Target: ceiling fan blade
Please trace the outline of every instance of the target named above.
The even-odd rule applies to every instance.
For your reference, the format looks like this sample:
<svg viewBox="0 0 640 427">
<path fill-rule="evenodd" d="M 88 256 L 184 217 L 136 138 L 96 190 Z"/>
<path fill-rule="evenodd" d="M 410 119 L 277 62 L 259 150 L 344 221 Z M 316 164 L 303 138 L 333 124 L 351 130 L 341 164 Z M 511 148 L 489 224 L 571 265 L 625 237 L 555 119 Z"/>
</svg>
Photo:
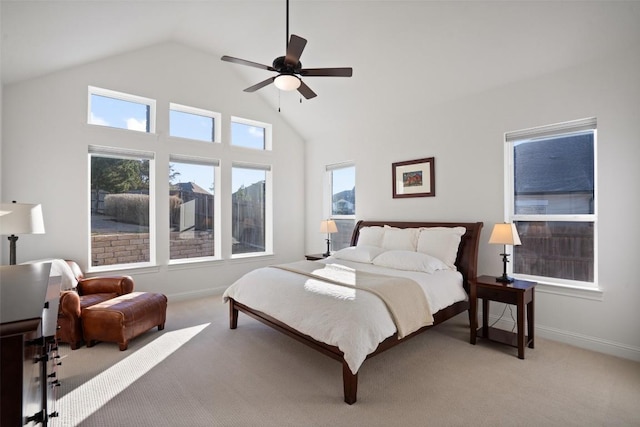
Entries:
<svg viewBox="0 0 640 427">
<path fill-rule="evenodd" d="M 303 76 L 310 76 L 347 77 L 351 77 L 353 72 L 351 67 L 342 67 L 340 68 L 313 68 L 301 69 L 299 74 Z"/>
<path fill-rule="evenodd" d="M 285 59 L 285 64 L 295 66 L 298 64 L 300 57 L 306 45 L 307 40 L 296 35 L 292 34 L 289 42 L 287 48 Z"/>
<path fill-rule="evenodd" d="M 270 71 L 276 71 L 273 67 L 246 60 L 241 59 L 232 57 L 226 55 L 221 57 L 221 60 L 238 64 L 250 66 Z"/>
<path fill-rule="evenodd" d="M 299 93 L 303 95 L 306 99 L 310 99 L 315 97 L 318 95 L 312 90 L 302 81 L 298 89 Z"/>
<path fill-rule="evenodd" d="M 275 77 L 272 77 L 245 89 L 244 88 L 244 92 L 253 92 L 272 83 L 275 79 Z"/>
</svg>

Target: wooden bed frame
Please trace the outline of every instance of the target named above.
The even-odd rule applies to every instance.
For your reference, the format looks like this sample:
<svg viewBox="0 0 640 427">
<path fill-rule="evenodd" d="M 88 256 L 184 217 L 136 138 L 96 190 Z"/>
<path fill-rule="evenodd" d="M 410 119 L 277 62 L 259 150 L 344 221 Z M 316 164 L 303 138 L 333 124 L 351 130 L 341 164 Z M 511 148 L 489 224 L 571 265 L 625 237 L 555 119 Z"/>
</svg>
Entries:
<svg viewBox="0 0 640 427">
<path fill-rule="evenodd" d="M 338 347 L 319 342 L 307 335 L 303 334 L 271 316 L 230 299 L 230 329 L 237 329 L 238 313 L 240 311 L 289 336 L 342 363 L 344 400 L 348 404 L 356 403 L 358 374 L 353 374 L 345 360 L 343 352 Z M 437 227 L 454 227 L 461 226 L 466 228 L 466 233 L 462 236 L 455 265 L 463 276 L 463 285 L 468 295 L 469 291 L 469 279 L 477 277 L 477 263 L 479 239 L 483 223 L 427 222 L 366 221 L 359 221 L 354 230 L 351 241 L 351 246 L 356 245 L 361 227 L 387 225 L 400 228 Z M 401 343 L 436 325 L 470 309 L 468 301 L 461 301 L 439 311 L 433 315 L 434 319 L 433 325 L 422 328 L 402 339 L 397 339 L 397 333 L 381 342 L 375 351 L 367 355 L 368 359 Z"/>
</svg>

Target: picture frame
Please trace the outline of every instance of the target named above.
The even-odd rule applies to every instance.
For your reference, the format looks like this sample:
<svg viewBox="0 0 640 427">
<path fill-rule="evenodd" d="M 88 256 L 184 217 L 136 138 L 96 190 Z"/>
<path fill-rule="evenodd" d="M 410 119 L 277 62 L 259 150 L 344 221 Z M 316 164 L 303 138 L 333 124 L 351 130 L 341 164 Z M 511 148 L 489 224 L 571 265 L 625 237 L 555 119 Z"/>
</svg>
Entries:
<svg viewBox="0 0 640 427">
<path fill-rule="evenodd" d="M 398 162 L 392 164 L 392 178 L 393 198 L 430 197 L 435 197 L 435 161 L 434 157 L 430 157 L 414 160 Z"/>
</svg>

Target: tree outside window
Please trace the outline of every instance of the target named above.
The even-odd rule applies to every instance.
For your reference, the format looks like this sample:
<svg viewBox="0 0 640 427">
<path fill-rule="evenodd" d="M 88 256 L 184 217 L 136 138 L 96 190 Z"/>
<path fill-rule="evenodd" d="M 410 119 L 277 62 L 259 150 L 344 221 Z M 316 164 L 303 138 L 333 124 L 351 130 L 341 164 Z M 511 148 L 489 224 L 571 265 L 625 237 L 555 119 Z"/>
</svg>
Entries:
<svg viewBox="0 0 640 427">
<path fill-rule="evenodd" d="M 146 263 L 151 262 L 150 255 L 149 236 L 150 212 L 149 177 L 150 159 L 107 156 L 91 154 L 91 190 L 91 267 L 121 264 Z"/>
</svg>

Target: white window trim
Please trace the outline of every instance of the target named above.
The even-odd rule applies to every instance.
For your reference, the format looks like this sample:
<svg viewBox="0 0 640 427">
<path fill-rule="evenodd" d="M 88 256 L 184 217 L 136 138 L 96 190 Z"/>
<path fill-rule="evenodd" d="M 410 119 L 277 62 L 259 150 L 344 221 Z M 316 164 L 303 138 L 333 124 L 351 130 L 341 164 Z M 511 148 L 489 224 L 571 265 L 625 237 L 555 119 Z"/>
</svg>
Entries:
<svg viewBox="0 0 640 427">
<path fill-rule="evenodd" d="M 264 129 L 265 135 L 264 134 L 265 139 L 264 143 L 265 145 L 264 149 L 257 149 L 250 147 L 246 147 L 239 145 L 235 145 L 233 142 L 233 137 L 230 132 L 230 145 L 235 148 L 244 149 L 255 151 L 272 151 L 272 126 L 271 124 L 243 118 L 234 116 L 231 116 L 231 122 L 230 129 L 233 123 L 238 123 L 250 126 L 258 127 Z"/>
<path fill-rule="evenodd" d="M 261 252 L 253 252 L 237 254 L 233 254 L 229 247 L 230 259 L 254 258 L 257 257 L 271 256 L 274 254 L 273 249 L 273 184 L 272 173 L 273 167 L 269 164 L 262 164 L 250 162 L 232 161 L 232 168 L 256 169 L 265 171 L 265 250 Z M 229 195 L 229 204 L 232 205 L 231 201 L 232 194 L 230 190 Z"/>
<path fill-rule="evenodd" d="M 594 222 L 594 283 L 586 282 L 565 280 L 557 278 L 534 276 L 513 273 L 513 263 L 507 263 L 507 273 L 516 278 L 524 280 L 536 281 L 540 285 L 540 289 L 543 293 L 558 294 L 596 300 L 603 300 L 603 291 L 599 284 L 598 265 L 598 191 L 597 184 L 598 180 L 597 153 L 597 124 L 595 118 L 587 118 L 517 131 L 504 133 L 505 148 L 504 155 L 504 167 L 506 172 L 504 176 L 505 199 L 504 206 L 504 222 L 530 221 Z M 594 132 L 594 214 L 576 215 L 523 215 L 514 213 L 514 142 L 525 139 L 544 138 L 555 135 L 566 134 L 581 132 L 587 130 Z M 513 246 L 506 246 L 506 253 L 513 256 Z"/>
<path fill-rule="evenodd" d="M 214 141 L 207 141 L 171 135 L 171 129 L 169 129 L 169 137 L 174 138 L 185 139 L 195 141 L 204 142 L 221 143 L 222 127 L 222 118 L 221 113 L 211 111 L 198 108 L 175 103 L 169 103 L 169 111 L 176 111 L 194 115 L 202 116 L 212 118 L 214 122 Z M 169 127 L 171 126 L 170 119 L 169 121 Z"/>
<path fill-rule="evenodd" d="M 213 211 L 214 219 L 214 256 L 174 259 L 168 259 L 168 265 L 189 264 L 213 261 L 217 261 L 222 259 L 222 246 L 221 213 L 222 209 L 220 201 L 220 192 L 214 188 L 214 213 Z M 169 163 L 175 162 L 180 163 L 186 163 L 198 165 L 211 166 L 214 168 L 214 184 L 217 188 L 221 180 L 220 159 L 211 159 L 185 155 L 171 154 L 169 157 Z"/>
<path fill-rule="evenodd" d="M 150 109 L 149 114 L 149 134 L 156 134 L 156 100 L 154 99 L 144 97 L 116 91 L 92 86 L 88 86 L 88 100 L 87 123 L 94 126 L 98 126 L 91 122 L 92 107 L 91 106 L 91 99 L 92 95 L 97 95 L 140 104 L 148 105 Z M 106 126 L 107 128 L 122 129 L 120 128 L 110 126 Z M 144 134 L 148 132 L 140 132 Z"/>
<path fill-rule="evenodd" d="M 352 215 L 332 215 L 332 200 L 333 196 L 332 179 L 332 172 L 338 169 L 350 168 L 356 166 L 355 161 L 346 161 L 338 163 L 326 165 L 323 177 L 323 218 L 334 219 L 356 219 L 356 212 Z"/>
<path fill-rule="evenodd" d="M 87 157 L 87 166 L 88 174 L 86 195 L 89 195 L 91 191 L 91 159 L 93 155 L 104 157 L 117 158 L 145 159 L 149 161 L 149 261 L 140 263 L 118 264 L 99 266 L 92 266 L 91 239 L 91 220 L 88 221 L 88 225 L 87 259 L 89 260 L 87 270 L 88 273 L 112 271 L 117 270 L 127 270 L 153 267 L 157 267 L 156 246 L 157 242 L 156 233 L 156 206 L 155 181 L 156 177 L 155 168 L 155 153 L 149 152 L 90 145 Z M 89 197 L 87 203 L 87 217 L 91 219 L 91 198 Z"/>
</svg>

